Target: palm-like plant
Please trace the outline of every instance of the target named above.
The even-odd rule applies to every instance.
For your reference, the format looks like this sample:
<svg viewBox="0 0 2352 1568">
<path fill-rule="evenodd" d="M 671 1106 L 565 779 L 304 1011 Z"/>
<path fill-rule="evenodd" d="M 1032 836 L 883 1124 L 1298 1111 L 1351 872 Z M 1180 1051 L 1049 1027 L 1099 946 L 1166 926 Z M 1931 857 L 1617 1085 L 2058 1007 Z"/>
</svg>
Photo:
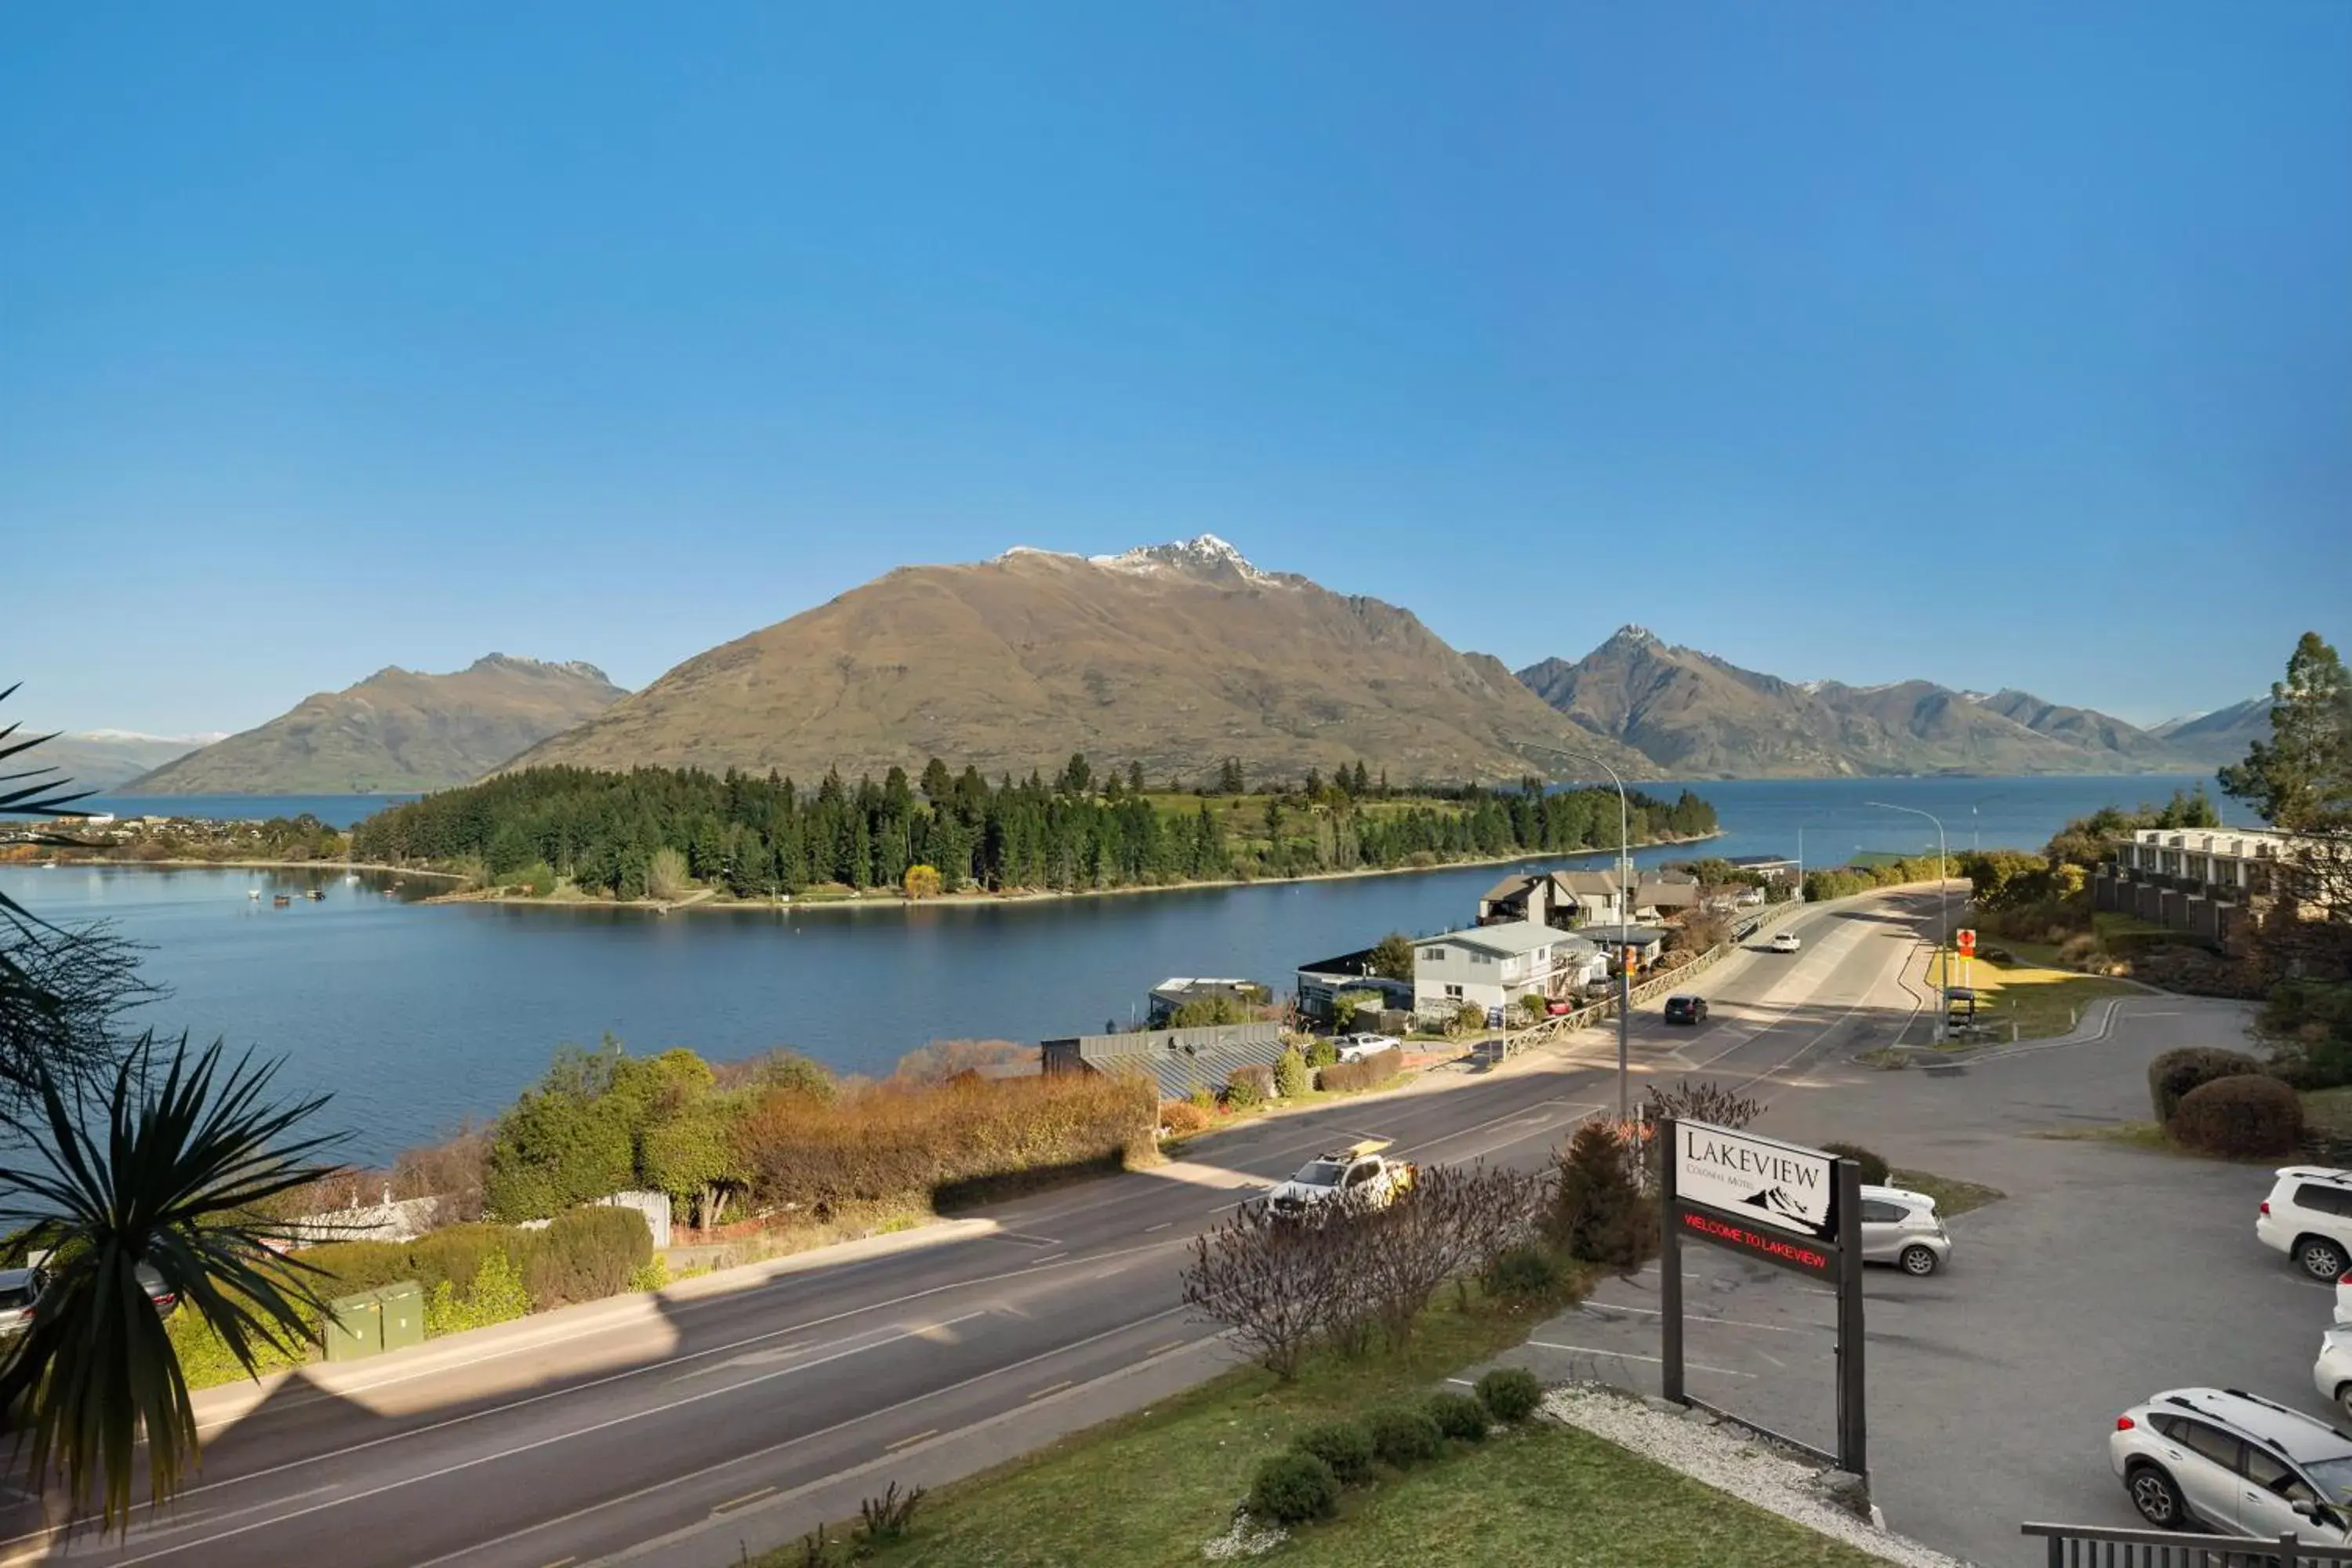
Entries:
<svg viewBox="0 0 2352 1568">
<path fill-rule="evenodd" d="M 295 1131 L 324 1100 L 277 1101 L 268 1094 L 276 1064 L 225 1063 L 219 1043 L 191 1055 L 184 1038 L 160 1048 L 151 1035 L 136 1042 L 98 1093 L 43 1074 L 29 1148 L 0 1165 L 0 1226 L 50 1254 L 50 1283 L 0 1367 L 0 1405 L 23 1400 L 34 1474 L 59 1476 L 76 1512 L 86 1510 L 97 1490 L 101 1526 L 128 1522 L 137 1438 L 146 1436 L 151 1495 L 159 1502 L 175 1492 L 200 1447 L 188 1390 L 164 1322 L 138 1274 L 143 1264 L 212 1328 L 250 1373 L 259 1346 L 299 1343 L 325 1310 L 308 1265 L 270 1250 L 288 1231 L 258 1212 L 272 1197 L 333 1172 L 314 1159 L 331 1140 Z"/>
</svg>

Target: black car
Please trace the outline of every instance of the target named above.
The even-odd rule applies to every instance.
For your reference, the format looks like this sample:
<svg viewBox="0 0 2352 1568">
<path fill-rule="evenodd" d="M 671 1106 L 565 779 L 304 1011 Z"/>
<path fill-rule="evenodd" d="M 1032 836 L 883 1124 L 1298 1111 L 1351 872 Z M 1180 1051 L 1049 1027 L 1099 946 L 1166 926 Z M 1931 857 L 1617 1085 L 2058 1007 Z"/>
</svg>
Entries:
<svg viewBox="0 0 2352 1568">
<path fill-rule="evenodd" d="M 1705 999 L 1689 995 L 1674 995 L 1667 998 L 1664 1009 L 1664 1019 L 1667 1024 L 1696 1025 L 1704 1022 L 1707 1016 L 1707 1005 Z"/>
</svg>

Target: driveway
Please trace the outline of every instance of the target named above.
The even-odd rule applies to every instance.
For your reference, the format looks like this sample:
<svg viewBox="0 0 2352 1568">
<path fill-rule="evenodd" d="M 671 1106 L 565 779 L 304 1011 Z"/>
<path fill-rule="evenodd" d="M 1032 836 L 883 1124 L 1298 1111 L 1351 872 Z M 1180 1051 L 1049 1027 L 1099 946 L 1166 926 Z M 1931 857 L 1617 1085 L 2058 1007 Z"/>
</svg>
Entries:
<svg viewBox="0 0 2352 1568">
<path fill-rule="evenodd" d="M 2252 1224 L 2270 1172 L 2042 1134 L 2071 1124 L 2147 1117 L 2145 1065 L 2156 1052 L 2179 1044 L 2240 1044 L 2242 1013 L 2234 1005 L 2150 996 L 2124 1002 L 2105 1038 L 2012 1057 L 1948 1077 L 1820 1066 L 1797 1089 L 1778 1089 L 1758 1129 L 1804 1142 L 1843 1138 L 1874 1148 L 1897 1165 L 1994 1184 L 2010 1196 L 1951 1222 L 1957 1253 L 1950 1268 L 1925 1281 L 1874 1268 L 1867 1284 L 1868 1420 L 1874 1496 L 1894 1529 L 1982 1564 L 2028 1566 L 2045 1559 L 2016 1529 L 2026 1519 L 2119 1526 L 2138 1523 L 2107 1467 L 2105 1441 L 2116 1414 L 2159 1388 L 2194 1384 L 2247 1388 L 2328 1419 L 2308 1377 L 2332 1296 L 2254 1240 Z M 1834 1447 L 1832 1299 L 1797 1277 L 1695 1245 L 1685 1248 L 1687 1385 L 1694 1395 L 1826 1448 Z M 1549 1379 L 1586 1376 L 1655 1393 L 1659 1338 L 1654 1270 L 1605 1283 L 1586 1304 L 1542 1326 L 1513 1357 Z"/>
</svg>

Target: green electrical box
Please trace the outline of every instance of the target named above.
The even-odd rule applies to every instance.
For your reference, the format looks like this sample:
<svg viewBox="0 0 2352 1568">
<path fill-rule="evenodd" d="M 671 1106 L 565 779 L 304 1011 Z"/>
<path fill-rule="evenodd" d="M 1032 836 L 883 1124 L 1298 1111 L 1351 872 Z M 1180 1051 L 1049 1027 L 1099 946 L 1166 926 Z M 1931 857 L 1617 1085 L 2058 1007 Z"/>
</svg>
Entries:
<svg viewBox="0 0 2352 1568">
<path fill-rule="evenodd" d="M 383 1311 L 380 1291 L 371 1290 L 331 1300 L 322 1336 L 326 1360 L 331 1363 L 353 1361 L 378 1354 L 384 1349 Z"/>
<path fill-rule="evenodd" d="M 388 1352 L 421 1345 L 425 1340 L 425 1294 L 420 1282 L 403 1281 L 381 1289 L 376 1294 L 380 1307 L 382 1349 Z"/>
</svg>

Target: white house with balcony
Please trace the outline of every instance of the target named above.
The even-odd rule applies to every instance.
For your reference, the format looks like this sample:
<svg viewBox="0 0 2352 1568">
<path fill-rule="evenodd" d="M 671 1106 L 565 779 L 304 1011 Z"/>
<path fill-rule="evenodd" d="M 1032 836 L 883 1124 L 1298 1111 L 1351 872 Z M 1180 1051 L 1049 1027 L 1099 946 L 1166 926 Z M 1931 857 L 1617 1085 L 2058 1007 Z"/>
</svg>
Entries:
<svg viewBox="0 0 2352 1568">
<path fill-rule="evenodd" d="M 1551 1000 L 1606 972 L 1606 959 L 1591 942 L 1535 921 L 1469 928 L 1415 942 L 1414 1011 L 1435 1016 L 1457 1011 L 1465 1003 L 1491 1009 L 1508 1006 L 1531 993 Z"/>
</svg>

